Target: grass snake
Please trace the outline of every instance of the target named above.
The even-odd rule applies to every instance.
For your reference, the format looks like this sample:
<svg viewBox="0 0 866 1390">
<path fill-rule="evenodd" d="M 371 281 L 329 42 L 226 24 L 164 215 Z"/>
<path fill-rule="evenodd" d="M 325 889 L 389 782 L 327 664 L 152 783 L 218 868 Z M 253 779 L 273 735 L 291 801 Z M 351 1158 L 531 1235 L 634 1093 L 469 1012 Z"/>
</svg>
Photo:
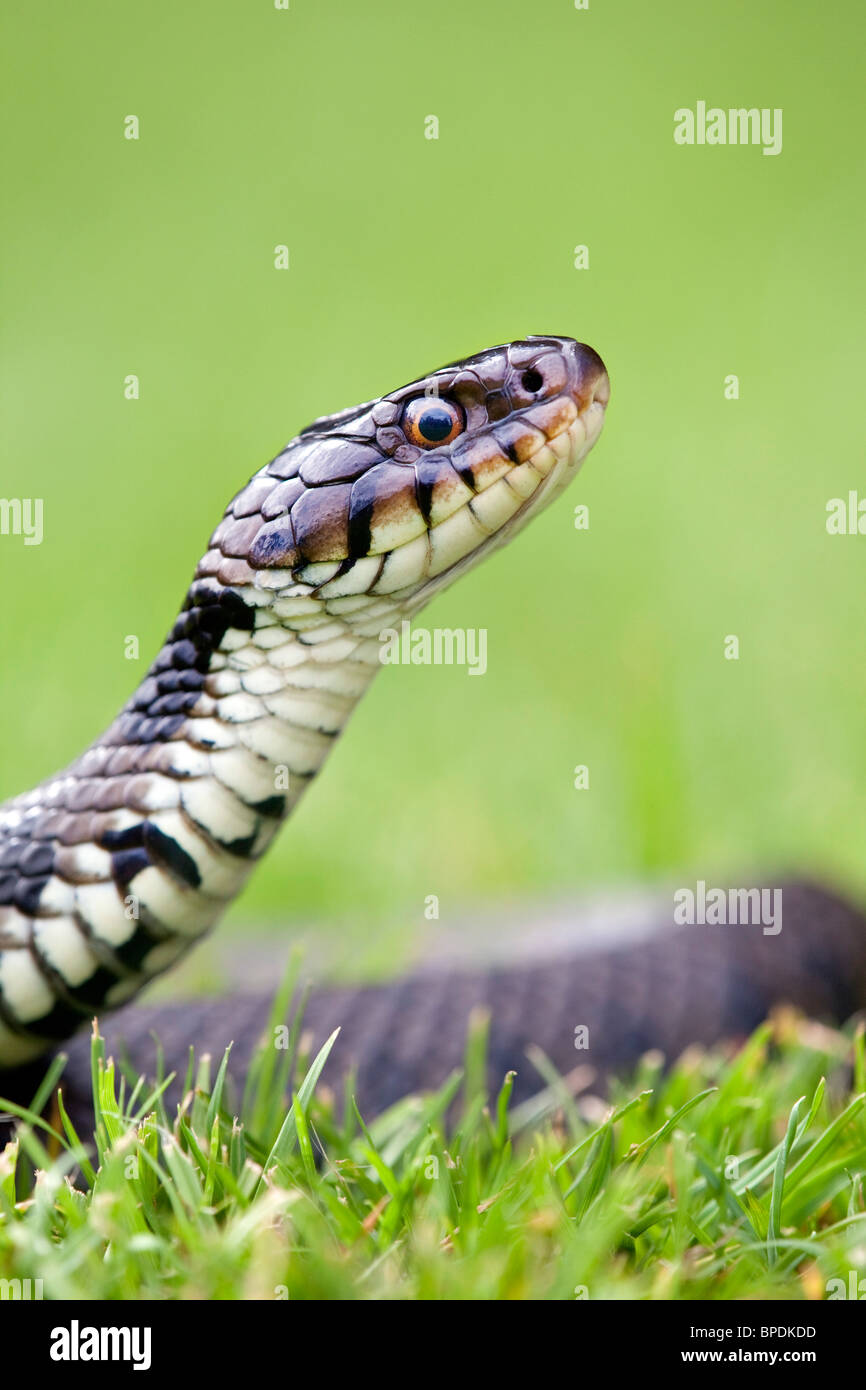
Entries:
<svg viewBox="0 0 866 1390">
<path fill-rule="evenodd" d="M 434 594 L 511 537 L 569 483 L 601 431 L 609 395 L 608 375 L 596 351 L 570 338 L 545 336 L 510 342 L 451 364 L 370 402 L 315 421 L 254 475 L 231 502 L 200 560 L 178 617 L 144 679 L 107 731 L 62 773 L 0 807 L 0 1068 L 3 1093 L 31 1084 L 41 1056 L 99 1014 L 126 1004 L 151 978 L 172 966 L 219 919 L 308 787 L 380 665 L 381 633 L 413 618 Z M 535 1084 L 524 1063 L 526 1046 L 539 1045 L 564 1072 L 575 1064 L 574 1029 L 589 1027 L 594 1064 L 624 1066 L 650 1045 L 674 1053 L 689 1042 L 742 1033 L 761 1019 L 775 998 L 786 998 L 817 1014 L 845 1015 L 865 997 L 866 933 L 859 912 L 821 890 L 794 884 L 785 891 L 785 929 L 779 937 L 685 931 L 635 946 L 485 971 L 425 971 L 388 985 L 317 990 L 308 1004 L 307 1025 L 319 1037 L 343 1025 L 333 1067 L 359 1063 L 359 1099 L 374 1110 L 412 1089 L 437 1084 L 460 1059 L 469 1011 L 481 1002 L 491 1010 L 490 1073 L 520 1069 L 518 1092 Z M 267 1013 L 265 1000 L 242 997 L 123 1011 L 107 1030 L 111 1045 L 124 1045 L 141 1068 L 153 1067 L 152 1028 L 159 1032 L 169 1063 L 181 1069 L 188 1044 L 220 1050 L 232 1039 L 242 1062 L 255 1045 Z M 72 1111 L 90 1083 L 86 1038 L 73 1038 L 65 1086 Z"/>
</svg>

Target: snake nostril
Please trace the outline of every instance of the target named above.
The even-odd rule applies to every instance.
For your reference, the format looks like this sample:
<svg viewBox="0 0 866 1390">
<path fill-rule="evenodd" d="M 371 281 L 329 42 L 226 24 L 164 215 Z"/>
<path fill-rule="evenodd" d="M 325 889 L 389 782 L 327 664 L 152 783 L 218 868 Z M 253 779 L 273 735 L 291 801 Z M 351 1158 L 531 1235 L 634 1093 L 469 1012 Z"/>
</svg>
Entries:
<svg viewBox="0 0 866 1390">
<path fill-rule="evenodd" d="M 523 388 L 529 392 L 534 393 L 541 389 L 544 383 L 543 375 L 536 368 L 528 368 L 522 375 L 521 381 Z"/>
</svg>

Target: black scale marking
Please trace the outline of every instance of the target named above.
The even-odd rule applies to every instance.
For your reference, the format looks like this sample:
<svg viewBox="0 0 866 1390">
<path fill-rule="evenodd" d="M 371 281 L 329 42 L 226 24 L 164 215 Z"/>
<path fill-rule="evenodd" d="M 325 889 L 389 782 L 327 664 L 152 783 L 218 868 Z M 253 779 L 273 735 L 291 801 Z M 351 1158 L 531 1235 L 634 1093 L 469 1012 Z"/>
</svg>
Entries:
<svg viewBox="0 0 866 1390">
<path fill-rule="evenodd" d="M 202 691 L 212 656 L 230 629 L 253 631 L 255 624 L 255 613 L 233 589 L 214 587 L 211 581 L 194 581 L 187 595 L 183 609 L 173 625 L 164 645 L 145 678 L 115 723 L 106 741 L 114 745 L 150 744 L 169 741 L 181 732 Z"/>
<path fill-rule="evenodd" d="M 98 840 L 101 846 L 112 853 L 112 872 L 119 889 L 125 890 L 138 873 L 151 866 L 162 868 L 189 887 L 198 888 L 201 884 L 201 875 L 193 858 L 170 836 L 147 820 L 120 831 L 105 830 Z"/>
</svg>

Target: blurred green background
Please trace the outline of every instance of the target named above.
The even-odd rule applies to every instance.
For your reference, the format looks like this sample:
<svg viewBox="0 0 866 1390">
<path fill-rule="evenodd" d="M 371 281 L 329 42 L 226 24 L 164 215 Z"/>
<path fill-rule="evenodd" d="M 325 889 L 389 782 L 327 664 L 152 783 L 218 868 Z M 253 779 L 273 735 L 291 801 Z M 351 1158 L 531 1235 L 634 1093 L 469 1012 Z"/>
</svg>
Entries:
<svg viewBox="0 0 866 1390">
<path fill-rule="evenodd" d="M 551 0 L 421 4 L 247 0 L 71 7 L 52 0 L 7 14 L 3 84 L 3 496 L 44 497 L 45 543 L 1 539 L 0 798 L 27 787 L 66 762 L 109 722 L 161 643 L 211 528 L 240 484 L 312 417 L 372 397 L 454 357 L 530 332 L 585 338 L 605 356 L 614 388 L 606 429 L 573 490 L 514 543 L 434 602 L 422 623 L 488 627 L 489 671 L 483 680 L 451 668 L 389 668 L 375 684 L 338 751 L 223 927 L 330 936 L 350 970 L 394 963 L 421 928 L 425 894 L 439 894 L 443 926 L 462 911 L 569 897 L 586 888 L 661 879 L 748 881 L 752 871 L 810 870 L 864 895 L 866 537 L 829 537 L 826 501 L 863 487 L 863 236 L 862 7 L 853 0 L 823 8 L 777 0 L 706 4 Z M 674 145 L 673 112 L 696 104 L 783 108 L 784 151 Z M 138 667 L 122 658 L 127 633 L 142 640 Z M 590 766 L 590 791 L 572 789 L 575 764 Z M 576 503 L 590 506 L 590 531 L 573 529 Z M 290 246 L 291 270 L 273 269 L 276 244 Z M 126 374 L 140 376 L 140 400 L 123 399 Z M 589 245 L 590 269 L 573 268 L 575 244 Z M 740 376 L 740 400 L 724 399 L 726 374 Z M 728 633 L 740 638 L 739 662 L 722 655 Z M 141 120 L 137 143 L 122 135 L 128 114 Z M 439 141 L 423 138 L 429 114 L 439 118 Z"/>
</svg>

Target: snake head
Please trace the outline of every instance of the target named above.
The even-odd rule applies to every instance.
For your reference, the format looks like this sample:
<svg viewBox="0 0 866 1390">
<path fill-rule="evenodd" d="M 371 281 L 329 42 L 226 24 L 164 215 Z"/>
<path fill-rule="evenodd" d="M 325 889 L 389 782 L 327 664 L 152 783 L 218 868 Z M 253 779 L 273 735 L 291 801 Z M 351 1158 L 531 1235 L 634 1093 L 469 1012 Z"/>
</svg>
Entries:
<svg viewBox="0 0 866 1390">
<path fill-rule="evenodd" d="M 600 433 L 610 390 L 606 367 L 593 349 L 567 337 L 530 337 L 454 362 L 376 400 L 314 421 L 252 479 L 230 506 L 197 573 L 235 587 L 253 586 L 321 599 L 332 613 L 359 612 L 361 596 L 387 596 L 410 612 L 448 578 L 506 540 L 568 483 Z"/>
</svg>

